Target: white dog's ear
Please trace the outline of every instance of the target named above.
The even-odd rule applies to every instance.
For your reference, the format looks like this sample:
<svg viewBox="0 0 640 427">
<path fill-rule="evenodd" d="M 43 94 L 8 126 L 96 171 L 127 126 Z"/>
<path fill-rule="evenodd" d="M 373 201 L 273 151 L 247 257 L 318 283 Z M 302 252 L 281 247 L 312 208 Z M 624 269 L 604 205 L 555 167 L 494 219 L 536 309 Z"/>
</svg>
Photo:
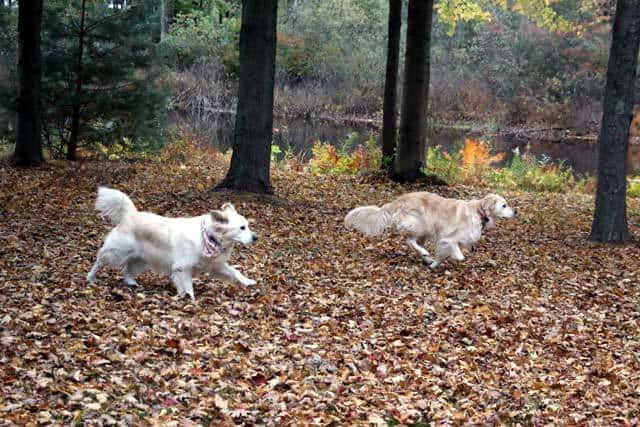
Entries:
<svg viewBox="0 0 640 427">
<path fill-rule="evenodd" d="M 224 211 L 215 210 L 210 212 L 213 221 L 218 223 L 222 223 L 224 224 L 228 223 L 228 219 Z"/>
<path fill-rule="evenodd" d="M 237 213 L 236 209 L 235 208 L 231 203 L 227 202 L 228 203 L 224 203 L 221 208 L 224 211 L 229 211 L 227 212 Z"/>
</svg>

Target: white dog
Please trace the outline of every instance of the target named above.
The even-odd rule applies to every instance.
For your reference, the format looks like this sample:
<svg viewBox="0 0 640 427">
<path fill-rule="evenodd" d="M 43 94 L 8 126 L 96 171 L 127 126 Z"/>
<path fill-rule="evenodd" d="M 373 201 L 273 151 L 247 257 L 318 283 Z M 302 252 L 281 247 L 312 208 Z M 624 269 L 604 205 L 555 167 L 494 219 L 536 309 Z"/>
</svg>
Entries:
<svg viewBox="0 0 640 427">
<path fill-rule="evenodd" d="M 377 236 L 390 227 L 407 237 L 407 244 L 413 248 L 432 269 L 438 267 L 442 261 L 450 257 L 460 262 L 465 259 L 459 246 L 470 247 L 479 240 L 484 229 L 493 226 L 495 218 L 513 218 L 516 210 L 508 206 L 504 198 L 494 194 L 488 195 L 482 199 L 467 201 L 446 198 L 427 192 L 417 192 L 404 195 L 381 207 L 373 206 L 358 207 L 350 211 L 345 218 L 345 226 L 359 230 L 366 235 Z M 429 253 L 423 246 L 428 239 L 435 245 L 436 250 L 435 259 Z"/>
<path fill-rule="evenodd" d="M 198 217 L 182 218 L 168 218 L 146 212 L 139 212 L 126 194 L 116 190 L 99 187 L 96 208 L 103 217 L 108 217 L 115 226 L 107 236 L 103 245 L 98 252 L 96 261 L 86 279 L 93 284 L 97 272 L 104 265 L 116 266 L 123 269 L 125 285 L 136 286 L 135 276 L 147 270 L 169 275 L 180 296 L 188 295 L 194 300 L 192 274 L 208 272 L 225 279 L 233 279 L 246 286 L 255 285 L 255 281 L 247 278 L 237 270 L 227 264 L 235 243 L 249 244 L 256 241 L 257 237 L 249 228 L 248 221 L 236 211 L 232 204 L 226 202 L 221 209 Z"/>
</svg>

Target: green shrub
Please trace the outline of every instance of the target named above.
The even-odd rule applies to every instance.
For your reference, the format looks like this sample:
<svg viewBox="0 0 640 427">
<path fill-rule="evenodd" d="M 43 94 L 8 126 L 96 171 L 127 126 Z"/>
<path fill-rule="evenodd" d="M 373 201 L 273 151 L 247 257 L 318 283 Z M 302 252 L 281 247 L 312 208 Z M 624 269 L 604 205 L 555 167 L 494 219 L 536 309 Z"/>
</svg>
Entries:
<svg viewBox="0 0 640 427">
<path fill-rule="evenodd" d="M 356 144 L 358 133 L 351 133 L 343 144 L 339 147 L 330 144 L 317 141 L 312 149 L 312 158 L 309 165 L 312 172 L 320 174 L 354 174 L 366 172 L 376 171 L 380 169 L 382 158 L 381 151 L 376 142 L 374 134 L 363 144 Z"/>
<path fill-rule="evenodd" d="M 463 169 L 460 151 L 452 154 L 442 151 L 440 146 L 428 147 L 427 155 L 426 172 L 428 174 L 433 174 L 450 184 L 455 183 L 459 183 L 463 181 Z"/>
<path fill-rule="evenodd" d="M 194 11 L 189 13 L 178 15 L 172 25 L 169 33 L 162 43 L 161 50 L 163 52 L 166 64 L 173 68 L 184 69 L 199 61 L 214 57 L 220 57 L 228 74 L 235 74 L 239 67 L 238 45 L 239 39 L 240 22 L 238 18 L 225 19 L 221 25 L 214 16 L 200 11 Z"/>
<path fill-rule="evenodd" d="M 640 177 L 635 177 L 630 179 L 628 183 L 627 194 L 630 197 L 636 198 L 640 197 Z"/>
<path fill-rule="evenodd" d="M 504 190 L 518 190 L 542 192 L 559 192 L 578 188 L 583 184 L 581 180 L 575 179 L 571 168 L 561 163 L 552 163 L 548 157 L 543 156 L 538 159 L 530 155 L 522 155 L 516 152 L 509 166 L 501 168 L 490 168 L 490 163 L 502 155 L 490 156 L 488 152 L 476 152 L 477 160 L 484 159 L 482 166 L 473 161 L 463 162 L 462 150 L 452 154 L 442 151 L 440 146 L 428 148 L 426 173 L 434 174 L 451 184 L 461 183 L 471 185 L 486 185 L 492 188 Z M 475 143 L 474 139 L 466 142 Z"/>
<path fill-rule="evenodd" d="M 576 187 L 576 182 L 571 168 L 562 163 L 555 164 L 546 159 L 538 160 L 533 156 L 521 155 L 517 152 L 513 158 L 509 167 L 497 169 L 490 169 L 485 173 L 484 178 L 490 186 L 501 189 L 518 189 L 527 191 L 546 192 L 559 192 Z"/>
</svg>

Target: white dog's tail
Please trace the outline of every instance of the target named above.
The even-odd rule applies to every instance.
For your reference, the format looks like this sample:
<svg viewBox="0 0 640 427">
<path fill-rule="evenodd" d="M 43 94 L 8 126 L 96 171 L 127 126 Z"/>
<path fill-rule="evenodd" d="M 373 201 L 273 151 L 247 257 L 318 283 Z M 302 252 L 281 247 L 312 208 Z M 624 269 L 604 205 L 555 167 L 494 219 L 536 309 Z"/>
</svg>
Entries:
<svg viewBox="0 0 640 427">
<path fill-rule="evenodd" d="M 375 206 L 363 206 L 351 210 L 346 216 L 344 221 L 346 226 L 349 228 L 354 228 L 363 233 L 369 236 L 375 236 L 380 234 L 392 225 L 392 216 L 384 207 L 382 208 Z"/>
<path fill-rule="evenodd" d="M 121 222 L 128 213 L 138 211 L 129 197 L 120 191 L 104 187 L 99 187 L 95 207 L 102 217 L 106 217 L 115 225 L 121 224 Z"/>
</svg>

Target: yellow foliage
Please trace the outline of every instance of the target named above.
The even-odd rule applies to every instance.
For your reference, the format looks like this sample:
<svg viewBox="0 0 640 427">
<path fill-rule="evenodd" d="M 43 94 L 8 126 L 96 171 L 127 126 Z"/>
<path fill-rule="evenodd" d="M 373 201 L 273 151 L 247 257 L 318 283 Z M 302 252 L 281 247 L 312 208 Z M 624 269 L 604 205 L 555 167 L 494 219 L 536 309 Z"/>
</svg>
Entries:
<svg viewBox="0 0 640 427">
<path fill-rule="evenodd" d="M 491 155 L 489 145 L 481 140 L 469 138 L 464 141 L 464 146 L 461 152 L 462 166 L 465 173 L 469 177 L 479 177 L 485 170 L 489 166 L 493 163 L 501 161 L 504 157 L 504 153 L 499 153 L 495 155 Z"/>
</svg>

